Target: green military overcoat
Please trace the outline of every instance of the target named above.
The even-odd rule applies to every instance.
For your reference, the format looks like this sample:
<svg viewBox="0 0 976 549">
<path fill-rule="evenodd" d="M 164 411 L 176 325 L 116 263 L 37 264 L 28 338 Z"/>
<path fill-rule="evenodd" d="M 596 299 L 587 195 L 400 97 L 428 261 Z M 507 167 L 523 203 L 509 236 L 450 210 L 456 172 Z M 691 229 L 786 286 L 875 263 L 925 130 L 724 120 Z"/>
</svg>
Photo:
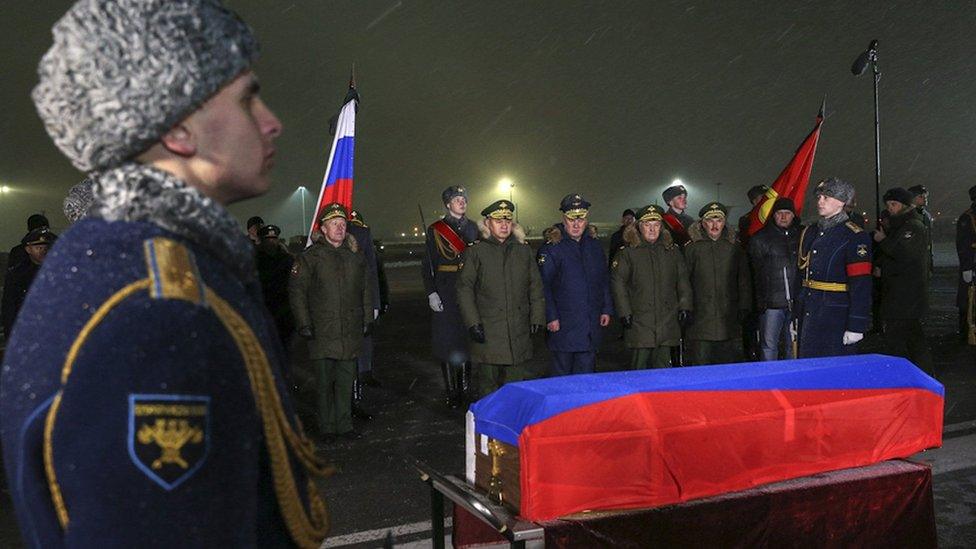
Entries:
<svg viewBox="0 0 976 549">
<path fill-rule="evenodd" d="M 472 362 L 489 364 L 510 365 L 518 364 L 532 357 L 531 325 L 545 325 L 545 304 L 541 278 L 532 249 L 524 241 L 521 230 L 517 226 L 512 235 L 501 244 L 482 230 L 482 240 L 466 249 L 456 286 L 458 302 L 465 328 L 480 324 L 484 326 L 486 343 L 470 342 L 470 355 Z"/>
<path fill-rule="evenodd" d="M 313 338 L 308 341 L 309 359 L 324 359 L 349 360 L 357 358 L 362 348 L 364 326 L 373 320 L 372 292 L 367 282 L 367 269 L 364 255 L 351 235 L 347 235 L 344 243 L 336 248 L 322 239 L 297 257 L 293 267 L 289 285 L 289 299 L 297 329 L 310 325 L 313 331 Z"/>
<path fill-rule="evenodd" d="M 693 340 L 712 341 L 723 341 L 740 337 L 739 317 L 751 308 L 751 287 L 750 272 L 746 254 L 736 240 L 734 233 L 726 226 L 721 237 L 714 241 L 708 237 L 700 223 L 696 222 L 689 230 L 690 241 L 683 250 L 694 297 L 694 309 L 693 322 L 686 330 L 686 337 Z"/>
<path fill-rule="evenodd" d="M 881 298 L 880 309 L 881 317 L 885 319 L 906 319 L 921 318 L 928 310 L 929 272 L 929 235 L 919 212 L 914 209 L 906 214 L 889 218 L 891 232 L 877 244 L 883 255 L 879 265 L 881 272 Z"/>
<path fill-rule="evenodd" d="M 660 238 L 653 244 L 644 241 L 635 224 L 628 227 L 624 233 L 625 246 L 615 255 L 611 265 L 611 287 L 616 311 L 619 317 L 632 316 L 632 326 L 624 331 L 625 345 L 630 348 L 649 348 L 678 345 L 681 337 L 678 315 L 679 310 L 693 310 L 692 290 L 683 256 L 666 229 L 662 229 Z"/>
</svg>

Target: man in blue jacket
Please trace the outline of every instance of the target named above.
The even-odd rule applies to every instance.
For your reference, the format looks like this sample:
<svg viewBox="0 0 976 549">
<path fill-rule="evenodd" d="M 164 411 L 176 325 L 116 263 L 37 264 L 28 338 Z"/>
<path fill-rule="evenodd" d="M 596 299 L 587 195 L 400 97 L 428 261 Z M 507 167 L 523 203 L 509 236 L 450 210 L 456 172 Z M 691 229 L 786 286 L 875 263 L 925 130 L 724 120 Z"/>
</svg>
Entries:
<svg viewBox="0 0 976 549">
<path fill-rule="evenodd" d="M 607 260 L 602 246 L 589 230 L 587 218 L 590 204 L 578 194 L 571 194 L 562 199 L 560 208 L 564 220 L 549 231 L 549 241 L 540 248 L 537 258 L 542 277 L 546 306 L 547 344 L 552 356 L 550 375 L 557 376 L 593 372 L 602 335 L 602 328 L 609 325 L 613 310 L 609 286 L 609 274 L 605 267 Z"/>
<path fill-rule="evenodd" d="M 249 27 L 215 0 L 78 0 L 53 27 L 53 45 L 41 60 L 32 99 L 54 143 L 79 171 L 98 174 L 89 216 L 73 225 L 54 245 L 28 294 L 5 354 L 0 383 L 0 434 L 11 495 L 25 544 L 31 547 L 171 546 L 242 547 L 320 546 L 328 530 L 328 516 L 313 479 L 327 473 L 297 421 L 282 374 L 283 350 L 263 301 L 252 246 L 225 205 L 267 192 L 281 123 L 263 101 L 251 66 L 259 48 Z"/>
</svg>

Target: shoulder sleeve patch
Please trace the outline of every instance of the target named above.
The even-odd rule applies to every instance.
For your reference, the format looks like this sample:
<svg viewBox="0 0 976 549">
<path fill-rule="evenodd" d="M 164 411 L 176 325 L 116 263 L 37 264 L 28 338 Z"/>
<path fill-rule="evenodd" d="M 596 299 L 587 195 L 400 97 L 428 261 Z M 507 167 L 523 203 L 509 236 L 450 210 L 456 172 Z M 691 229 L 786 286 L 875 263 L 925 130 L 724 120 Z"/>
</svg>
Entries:
<svg viewBox="0 0 976 549">
<path fill-rule="evenodd" d="M 845 224 L 847 228 L 849 228 L 852 232 L 856 233 L 859 233 L 863 231 L 863 229 L 853 222 L 849 221 Z"/>
<path fill-rule="evenodd" d="M 144 241 L 144 252 L 150 279 L 150 294 L 153 299 L 181 299 L 200 305 L 205 304 L 205 289 L 193 255 L 187 247 L 172 239 L 158 237 Z"/>
</svg>

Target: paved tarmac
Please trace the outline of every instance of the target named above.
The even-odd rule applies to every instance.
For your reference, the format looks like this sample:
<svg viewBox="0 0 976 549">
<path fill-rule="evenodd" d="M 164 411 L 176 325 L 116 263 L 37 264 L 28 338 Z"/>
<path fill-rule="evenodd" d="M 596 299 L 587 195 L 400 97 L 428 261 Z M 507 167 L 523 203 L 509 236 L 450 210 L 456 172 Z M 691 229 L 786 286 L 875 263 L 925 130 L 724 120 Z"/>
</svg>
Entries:
<svg viewBox="0 0 976 549">
<path fill-rule="evenodd" d="M 409 464 L 416 458 L 445 473 L 463 473 L 464 464 L 464 410 L 450 410 L 443 404 L 439 366 L 429 358 L 429 313 L 419 280 L 419 265 L 409 261 L 388 265 L 393 305 L 376 330 L 375 371 L 383 386 L 367 389 L 367 404 L 376 419 L 356 425 L 366 436 L 359 441 L 320 447 L 323 455 L 337 464 L 338 473 L 320 484 L 335 525 L 324 547 L 378 547 L 391 531 L 398 546 L 421 547 L 429 544 L 430 520 L 428 489 Z M 936 361 L 935 377 L 946 386 L 944 447 L 915 456 L 933 465 L 939 540 L 942 547 L 976 547 L 976 360 L 973 347 L 963 346 L 951 332 L 955 325 L 953 268 L 946 265 L 938 267 L 932 290 L 932 311 L 924 320 Z M 21 546 L 8 500 L 0 500 L 0 548 Z M 599 360 L 601 369 L 611 370 L 629 357 L 617 337 L 608 337 Z M 537 338 L 533 367 L 543 372 L 548 359 L 541 336 Z M 883 352 L 883 343 L 873 334 L 864 342 L 864 352 Z M 301 410 L 310 411 L 311 394 L 307 389 L 297 394 Z M 298 366 L 295 373 L 306 388 L 312 387 L 308 373 Z M 305 417 L 305 425 L 313 424 L 311 417 Z"/>
</svg>

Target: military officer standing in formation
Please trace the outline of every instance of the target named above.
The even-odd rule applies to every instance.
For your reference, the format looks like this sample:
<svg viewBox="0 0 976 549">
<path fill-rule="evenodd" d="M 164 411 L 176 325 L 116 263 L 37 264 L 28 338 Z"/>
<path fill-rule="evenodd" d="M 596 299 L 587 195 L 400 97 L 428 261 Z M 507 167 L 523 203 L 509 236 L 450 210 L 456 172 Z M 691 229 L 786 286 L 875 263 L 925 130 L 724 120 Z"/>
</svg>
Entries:
<svg viewBox="0 0 976 549">
<path fill-rule="evenodd" d="M 801 274 L 803 288 L 798 296 L 799 332 L 799 358 L 805 358 L 853 354 L 869 325 L 871 304 L 871 236 L 850 220 L 843 208 L 854 200 L 854 187 L 848 183 L 834 177 L 821 182 L 816 188 L 817 207 L 820 220 L 814 225 L 805 228 L 801 236 L 798 264 Z"/>
<path fill-rule="evenodd" d="M 974 270 L 976 270 L 976 186 L 969 187 L 968 194 L 972 203 L 969 208 L 960 215 L 956 222 L 956 248 L 959 265 L 957 301 L 957 305 L 959 312 L 959 335 L 963 341 L 967 341 L 971 344 L 976 344 L 976 332 L 973 325 L 976 321 L 976 311 L 970 295 L 970 290 L 974 285 Z"/>
<path fill-rule="evenodd" d="M 880 320 L 883 324 L 886 351 L 909 359 L 929 374 L 933 374 L 931 352 L 924 336 L 920 320 L 928 308 L 930 241 L 928 231 L 914 203 L 912 193 L 902 188 L 894 188 L 887 191 L 883 197 L 889 216 L 887 229 L 880 225 L 872 237 L 876 243 L 875 253 L 880 256 L 878 263 L 881 276 Z"/>
<path fill-rule="evenodd" d="M 11 496 L 25 544 L 36 547 L 165 546 L 245 547 L 320 546 L 329 529 L 328 518 L 313 478 L 327 471 L 299 427 L 282 373 L 284 354 L 262 300 L 253 248 L 226 206 L 267 192 L 281 123 L 260 97 L 258 80 L 251 67 L 259 48 L 249 26 L 215 0 L 79 0 L 53 25 L 53 43 L 40 62 L 32 98 L 51 140 L 81 173 L 99 173 L 88 217 L 71 226 L 50 250 L 27 298 L 5 353 L 0 384 L 0 428 Z"/>
<path fill-rule="evenodd" d="M 736 240 L 734 232 L 727 224 L 727 208 L 719 202 L 711 202 L 699 211 L 700 220 L 689 228 L 690 241 L 683 249 L 694 297 L 693 318 L 686 331 L 692 363 L 698 365 L 717 364 L 735 362 L 737 358 L 734 341 L 741 336 L 741 324 L 752 307 L 750 272 L 746 254 Z"/>
<path fill-rule="evenodd" d="M 615 257 L 611 265 L 611 288 L 616 312 L 624 328 L 624 344 L 632 350 L 631 369 L 656 368 L 669 367 L 671 360 L 671 348 L 681 343 L 682 325 L 690 321 L 693 304 L 692 291 L 683 257 L 668 231 L 663 228 L 664 209 L 656 205 L 642 207 L 636 214 L 637 222 L 626 230 L 624 237 L 626 245 Z"/>
<path fill-rule="evenodd" d="M 466 217 L 467 205 L 467 193 L 463 187 L 451 186 L 442 191 L 441 198 L 447 212 L 444 217 L 426 228 L 426 250 L 422 262 L 422 274 L 431 312 L 431 343 L 434 356 L 440 361 L 448 405 L 453 408 L 460 406 L 469 388 L 470 369 L 468 347 L 468 337 L 458 303 L 456 285 L 464 251 L 479 238 L 478 226 Z"/>
<path fill-rule="evenodd" d="M 0 304 L 0 320 L 6 340 L 10 339 L 15 319 L 23 303 L 31 284 L 39 271 L 50 247 L 58 236 L 46 227 L 32 230 L 20 241 L 27 259 L 9 267 L 4 277 L 2 300 Z"/>
<path fill-rule="evenodd" d="M 594 372 L 597 352 L 602 340 L 603 328 L 609 325 L 613 312 L 605 254 L 602 246 L 589 229 L 587 218 L 591 204 L 578 194 L 571 194 L 563 198 L 560 205 L 564 220 L 552 228 L 550 241 L 540 248 L 537 257 L 542 278 L 546 309 L 547 345 L 551 354 L 550 375 L 564 375 Z"/>
<path fill-rule="evenodd" d="M 480 212 L 484 218 L 479 225 L 482 239 L 466 250 L 457 283 L 457 298 L 463 321 L 470 338 L 470 356 L 474 366 L 479 396 L 484 396 L 510 381 L 519 381 L 529 377 L 529 373 L 523 365 L 533 354 L 531 335 L 537 333 L 546 322 L 545 301 L 540 273 L 533 253 L 520 226 L 514 222 L 514 206 L 506 200 L 498 200 Z"/>
<path fill-rule="evenodd" d="M 685 213 L 687 206 L 687 190 L 683 185 L 679 184 L 665 189 L 662 194 L 664 201 L 668 206 L 667 212 L 663 216 L 662 220 L 665 225 L 666 229 L 671 235 L 673 240 L 679 247 L 683 246 L 689 241 L 688 230 L 696 220 L 689 215 Z"/>
<path fill-rule="evenodd" d="M 289 287 L 289 297 L 298 333 L 308 342 L 308 354 L 316 373 L 319 428 L 325 442 L 332 442 L 338 437 L 357 440 L 361 435 L 352 428 L 351 397 L 356 371 L 357 358 L 362 351 L 363 336 L 370 333 L 374 318 L 374 311 L 365 255 L 352 235 L 347 233 L 347 211 L 341 204 L 333 203 L 324 207 L 319 218 L 321 238 L 296 259 Z"/>
</svg>

